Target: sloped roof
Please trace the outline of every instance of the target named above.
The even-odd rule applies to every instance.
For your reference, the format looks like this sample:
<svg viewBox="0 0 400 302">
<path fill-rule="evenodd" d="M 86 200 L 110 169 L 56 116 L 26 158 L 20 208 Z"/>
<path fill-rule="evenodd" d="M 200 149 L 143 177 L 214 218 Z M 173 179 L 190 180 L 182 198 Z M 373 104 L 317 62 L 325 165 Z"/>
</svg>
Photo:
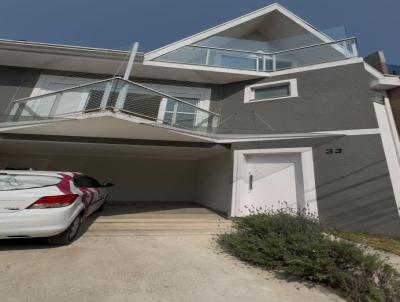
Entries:
<svg viewBox="0 0 400 302">
<path fill-rule="evenodd" d="M 278 3 L 275 3 L 237 18 L 226 22 L 188 37 L 152 51 L 148 52 L 144 55 L 145 60 L 151 60 L 165 54 L 180 48 L 184 46 L 192 44 L 236 27 L 242 26 L 247 23 L 255 19 L 277 11 L 297 24 L 302 28 L 315 36 L 325 42 L 331 42 L 332 39 L 307 22 L 290 11 Z"/>
</svg>

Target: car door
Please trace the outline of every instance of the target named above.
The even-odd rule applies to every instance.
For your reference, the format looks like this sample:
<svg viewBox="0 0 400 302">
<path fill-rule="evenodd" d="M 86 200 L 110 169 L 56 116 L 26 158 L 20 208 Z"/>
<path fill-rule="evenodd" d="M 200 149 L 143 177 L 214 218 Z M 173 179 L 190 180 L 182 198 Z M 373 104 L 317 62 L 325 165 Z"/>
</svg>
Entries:
<svg viewBox="0 0 400 302">
<path fill-rule="evenodd" d="M 107 196 L 107 192 L 103 186 L 95 179 L 86 175 L 82 175 L 75 177 L 74 183 L 79 189 L 82 193 L 82 201 L 85 206 L 87 211 L 87 215 L 89 215 L 98 209 L 102 205 L 105 200 Z"/>
</svg>

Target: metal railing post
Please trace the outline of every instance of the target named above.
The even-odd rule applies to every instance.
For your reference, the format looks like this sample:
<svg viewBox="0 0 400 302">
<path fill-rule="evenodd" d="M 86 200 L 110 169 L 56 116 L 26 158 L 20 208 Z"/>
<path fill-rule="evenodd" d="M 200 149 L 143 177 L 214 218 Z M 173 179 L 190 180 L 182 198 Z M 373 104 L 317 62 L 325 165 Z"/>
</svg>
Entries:
<svg viewBox="0 0 400 302">
<path fill-rule="evenodd" d="M 171 124 L 172 125 L 176 124 L 176 120 L 178 107 L 178 102 L 175 102 L 173 109 L 173 112 Z"/>
<path fill-rule="evenodd" d="M 206 56 L 206 61 L 205 65 L 209 65 L 210 59 L 210 49 L 207 49 Z"/>
<path fill-rule="evenodd" d="M 56 111 L 61 98 L 63 95 L 63 93 L 62 93 L 58 95 L 57 95 L 55 99 L 49 112 L 48 117 L 49 117 L 53 116 Z"/>
<path fill-rule="evenodd" d="M 118 96 L 116 102 L 115 107 L 119 109 L 123 109 L 126 99 L 129 88 L 129 84 L 128 83 L 124 83 L 120 90 L 119 89 Z"/>
<path fill-rule="evenodd" d="M 262 58 L 263 71 L 265 72 L 267 68 L 266 66 L 266 62 L 267 58 L 266 55 L 263 55 Z"/>
<path fill-rule="evenodd" d="M 21 115 L 24 110 L 26 104 L 25 102 L 21 102 L 20 105 L 19 103 L 16 109 L 15 114 L 12 119 L 12 121 L 17 121 L 18 119 Z"/>
<path fill-rule="evenodd" d="M 276 56 L 276 54 L 273 54 L 272 57 L 272 70 L 275 71 L 276 71 L 277 67 Z"/>
<path fill-rule="evenodd" d="M 350 40 L 352 44 L 352 51 L 353 57 L 358 57 L 358 51 L 357 40 L 353 39 L 354 40 Z"/>
<path fill-rule="evenodd" d="M 111 81 L 106 84 L 106 85 L 103 96 L 101 100 L 100 107 L 100 109 L 103 109 L 107 107 L 107 104 L 111 94 L 112 87 L 114 83 L 114 81 Z"/>
</svg>

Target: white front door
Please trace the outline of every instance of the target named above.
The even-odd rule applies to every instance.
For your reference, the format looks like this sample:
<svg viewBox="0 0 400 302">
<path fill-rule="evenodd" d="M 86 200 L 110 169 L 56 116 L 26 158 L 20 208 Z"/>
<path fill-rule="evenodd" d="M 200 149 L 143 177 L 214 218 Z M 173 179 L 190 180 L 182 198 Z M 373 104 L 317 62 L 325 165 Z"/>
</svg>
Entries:
<svg viewBox="0 0 400 302">
<path fill-rule="evenodd" d="M 238 209 L 241 215 L 245 215 L 256 212 L 275 211 L 282 208 L 301 209 L 305 208 L 305 197 L 301 153 L 289 153 L 287 154 L 249 154 L 245 155 L 244 165 L 242 165 L 242 178 L 240 191 L 241 191 Z"/>
</svg>

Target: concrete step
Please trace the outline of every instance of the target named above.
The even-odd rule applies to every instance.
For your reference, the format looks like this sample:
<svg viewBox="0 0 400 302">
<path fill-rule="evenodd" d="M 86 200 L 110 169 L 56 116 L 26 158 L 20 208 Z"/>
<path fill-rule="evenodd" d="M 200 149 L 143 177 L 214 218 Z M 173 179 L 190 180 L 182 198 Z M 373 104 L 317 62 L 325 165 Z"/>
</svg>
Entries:
<svg viewBox="0 0 400 302">
<path fill-rule="evenodd" d="M 166 235 L 206 235 L 219 234 L 225 232 L 231 228 L 232 222 L 216 213 L 192 203 L 142 203 L 138 202 L 132 203 L 120 203 L 109 204 L 103 213 L 98 213 L 89 218 L 87 222 L 88 228 L 84 236 L 143 236 Z"/>
<path fill-rule="evenodd" d="M 188 235 L 186 236 L 195 235 L 216 235 L 221 234 L 227 231 L 223 229 L 182 229 L 178 230 L 162 229 L 154 229 L 150 230 L 148 229 L 144 229 L 138 230 L 140 229 L 132 230 L 133 229 L 125 230 L 91 230 L 89 229 L 83 236 L 96 237 L 119 236 L 183 236 Z"/>
<path fill-rule="evenodd" d="M 103 221 L 96 221 L 89 227 L 86 233 L 91 236 L 110 236 L 119 235 L 124 236 L 147 235 L 172 235 L 174 234 L 179 235 L 202 234 L 219 234 L 228 231 L 231 227 L 231 221 L 227 220 L 217 221 L 189 221 L 163 220 L 129 220 L 117 221 L 110 219 Z"/>
<path fill-rule="evenodd" d="M 125 230 L 129 231 L 130 230 L 134 231 L 139 230 L 212 230 L 227 229 L 231 226 L 211 225 L 167 225 L 157 224 L 151 225 L 153 224 L 147 225 L 126 225 L 122 224 L 116 225 L 109 225 L 103 224 L 105 225 L 94 225 L 90 226 L 89 231 L 98 230 Z"/>
<path fill-rule="evenodd" d="M 173 224 L 179 225 L 186 224 L 205 224 L 203 225 L 209 224 L 216 225 L 214 224 L 229 225 L 233 223 L 229 220 L 215 220 L 193 219 L 179 219 L 181 220 L 173 219 L 98 219 L 92 224 Z"/>
<path fill-rule="evenodd" d="M 89 229 L 150 229 L 157 229 L 161 228 L 168 229 L 199 229 L 203 228 L 207 229 L 214 228 L 226 228 L 232 225 L 229 223 L 212 223 L 208 222 L 204 223 L 194 222 L 178 222 L 180 223 L 172 222 L 165 222 L 156 221 L 152 222 L 107 222 L 95 223 L 91 225 Z"/>
</svg>

